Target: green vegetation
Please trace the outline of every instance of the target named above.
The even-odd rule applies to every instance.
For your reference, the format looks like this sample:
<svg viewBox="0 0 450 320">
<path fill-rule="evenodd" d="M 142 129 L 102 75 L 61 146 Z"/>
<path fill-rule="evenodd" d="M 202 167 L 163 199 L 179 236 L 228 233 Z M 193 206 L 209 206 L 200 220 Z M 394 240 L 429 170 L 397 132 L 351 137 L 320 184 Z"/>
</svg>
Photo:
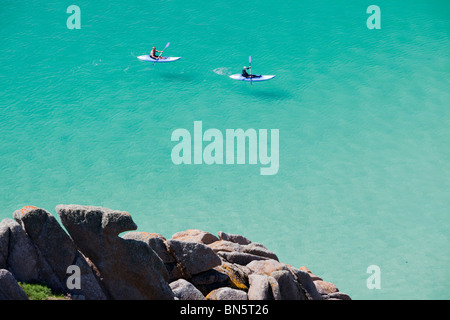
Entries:
<svg viewBox="0 0 450 320">
<path fill-rule="evenodd" d="M 25 283 L 19 282 L 19 284 L 22 288 L 30 300 L 56 300 L 65 299 L 64 295 L 58 295 L 53 293 L 51 289 L 43 285 L 30 283 Z"/>
</svg>

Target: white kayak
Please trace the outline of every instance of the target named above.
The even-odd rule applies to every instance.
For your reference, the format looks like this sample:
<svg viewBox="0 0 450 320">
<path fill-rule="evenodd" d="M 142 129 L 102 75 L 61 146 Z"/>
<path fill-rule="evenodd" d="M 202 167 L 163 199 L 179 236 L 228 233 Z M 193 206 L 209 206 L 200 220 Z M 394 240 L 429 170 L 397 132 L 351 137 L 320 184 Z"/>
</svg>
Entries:
<svg viewBox="0 0 450 320">
<path fill-rule="evenodd" d="M 138 56 L 137 58 L 143 61 L 147 61 L 151 62 L 162 63 L 173 62 L 178 60 L 182 58 L 180 57 L 166 57 L 163 59 L 156 59 L 152 58 L 148 55 L 140 55 L 142 56 Z"/>
<path fill-rule="evenodd" d="M 235 80 L 244 81 L 253 81 L 251 82 L 266 81 L 272 79 L 276 76 L 274 75 L 263 75 L 256 77 L 249 79 L 251 78 L 246 78 L 244 77 L 240 74 L 234 74 L 229 77 Z"/>
</svg>

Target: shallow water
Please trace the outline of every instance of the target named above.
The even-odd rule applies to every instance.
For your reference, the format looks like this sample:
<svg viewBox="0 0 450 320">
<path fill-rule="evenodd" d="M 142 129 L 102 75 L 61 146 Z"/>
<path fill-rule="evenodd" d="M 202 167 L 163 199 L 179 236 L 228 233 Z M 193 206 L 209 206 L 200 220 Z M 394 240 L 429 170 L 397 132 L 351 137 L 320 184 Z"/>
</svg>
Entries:
<svg viewBox="0 0 450 320">
<path fill-rule="evenodd" d="M 1 36 L 0 187 L 0 218 L 11 217 L 13 211 L 27 205 L 41 206 L 53 213 L 56 205 L 73 203 L 105 206 L 130 212 L 141 231 L 158 232 L 169 238 L 175 232 L 192 228 L 242 234 L 276 252 L 280 260 L 298 267 L 304 265 L 356 299 L 449 299 L 450 260 L 449 255 L 450 161 L 449 20 L 449 1 L 376 2 L 382 11 L 382 30 L 367 30 L 367 5 L 357 1 L 221 1 L 206 5 L 204 1 L 129 1 L 125 3 L 76 1 L 81 10 L 81 30 L 67 30 L 67 6 L 57 1 L 4 1 L 0 9 Z M 260 165 L 173 165 L 171 134 L 177 127 L 192 130 L 196 120 L 203 122 L 203 129 L 280 129 L 279 172 L 272 176 L 259 175 Z M 253 72 L 278 75 L 274 80 L 253 85 L 228 79 L 229 74 L 239 73 L 251 54 Z M 169 40 L 171 44 L 164 54 L 184 57 L 176 63 L 155 65 L 137 60 L 137 56 L 148 53 L 153 44 L 162 49 Z M 377 264 L 381 270 L 381 289 L 368 290 L 366 267 Z"/>
</svg>

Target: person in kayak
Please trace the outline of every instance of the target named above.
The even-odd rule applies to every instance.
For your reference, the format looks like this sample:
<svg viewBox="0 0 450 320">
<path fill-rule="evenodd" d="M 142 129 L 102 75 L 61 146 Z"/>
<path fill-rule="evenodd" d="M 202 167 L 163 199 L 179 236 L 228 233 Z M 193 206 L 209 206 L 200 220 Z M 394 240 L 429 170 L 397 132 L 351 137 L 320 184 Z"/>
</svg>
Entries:
<svg viewBox="0 0 450 320">
<path fill-rule="evenodd" d="M 251 66 L 248 67 L 244 66 L 242 72 L 242 76 L 246 78 L 258 78 L 262 76 L 260 75 L 248 74 L 247 69 L 251 69 Z"/>
<path fill-rule="evenodd" d="M 165 58 L 161 56 L 157 56 L 156 53 L 157 52 L 162 53 L 162 51 L 156 50 L 156 48 L 157 47 L 153 46 L 151 51 L 150 53 L 150 57 L 157 60 L 159 59 L 163 59 Z"/>
</svg>

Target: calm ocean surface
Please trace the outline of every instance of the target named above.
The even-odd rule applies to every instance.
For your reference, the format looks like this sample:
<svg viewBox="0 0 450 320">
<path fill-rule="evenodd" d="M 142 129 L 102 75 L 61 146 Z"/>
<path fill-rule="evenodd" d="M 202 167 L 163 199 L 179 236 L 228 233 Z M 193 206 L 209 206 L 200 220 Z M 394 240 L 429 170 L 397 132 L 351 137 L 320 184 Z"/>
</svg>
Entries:
<svg viewBox="0 0 450 320">
<path fill-rule="evenodd" d="M 304 265 L 355 299 L 450 299 L 450 110 L 450 2 L 434 0 L 390 1 L 243 1 L 142 1 L 18 1 L 3 0 L 0 9 L 0 218 L 11 218 L 14 211 L 28 204 L 44 208 L 55 214 L 55 205 L 71 203 L 102 206 L 129 211 L 141 231 L 156 232 L 170 238 L 173 233 L 192 228 L 242 234 L 277 253 L 281 261 L 299 267 Z M 280 129 L 279 173 L 270 177 L 259 175 L 260 165 L 174 165 L 171 160 L 171 133 L 179 127 L 193 131 L 193 122 L 202 120 L 204 129 Z M 272 81 L 252 85 L 230 79 L 229 75 L 240 72 L 251 54 L 253 72 L 278 75 Z M 171 44 L 164 54 L 184 57 L 176 63 L 155 65 L 136 59 L 156 45 L 161 50 L 169 40 Z M 81 7 L 81 30 L 66 29 L 67 7 L 73 3 Z M 381 30 L 368 30 L 366 8 L 373 3 L 381 7 Z M 381 268 L 381 289 L 369 290 L 366 284 L 370 264 Z"/>
</svg>

